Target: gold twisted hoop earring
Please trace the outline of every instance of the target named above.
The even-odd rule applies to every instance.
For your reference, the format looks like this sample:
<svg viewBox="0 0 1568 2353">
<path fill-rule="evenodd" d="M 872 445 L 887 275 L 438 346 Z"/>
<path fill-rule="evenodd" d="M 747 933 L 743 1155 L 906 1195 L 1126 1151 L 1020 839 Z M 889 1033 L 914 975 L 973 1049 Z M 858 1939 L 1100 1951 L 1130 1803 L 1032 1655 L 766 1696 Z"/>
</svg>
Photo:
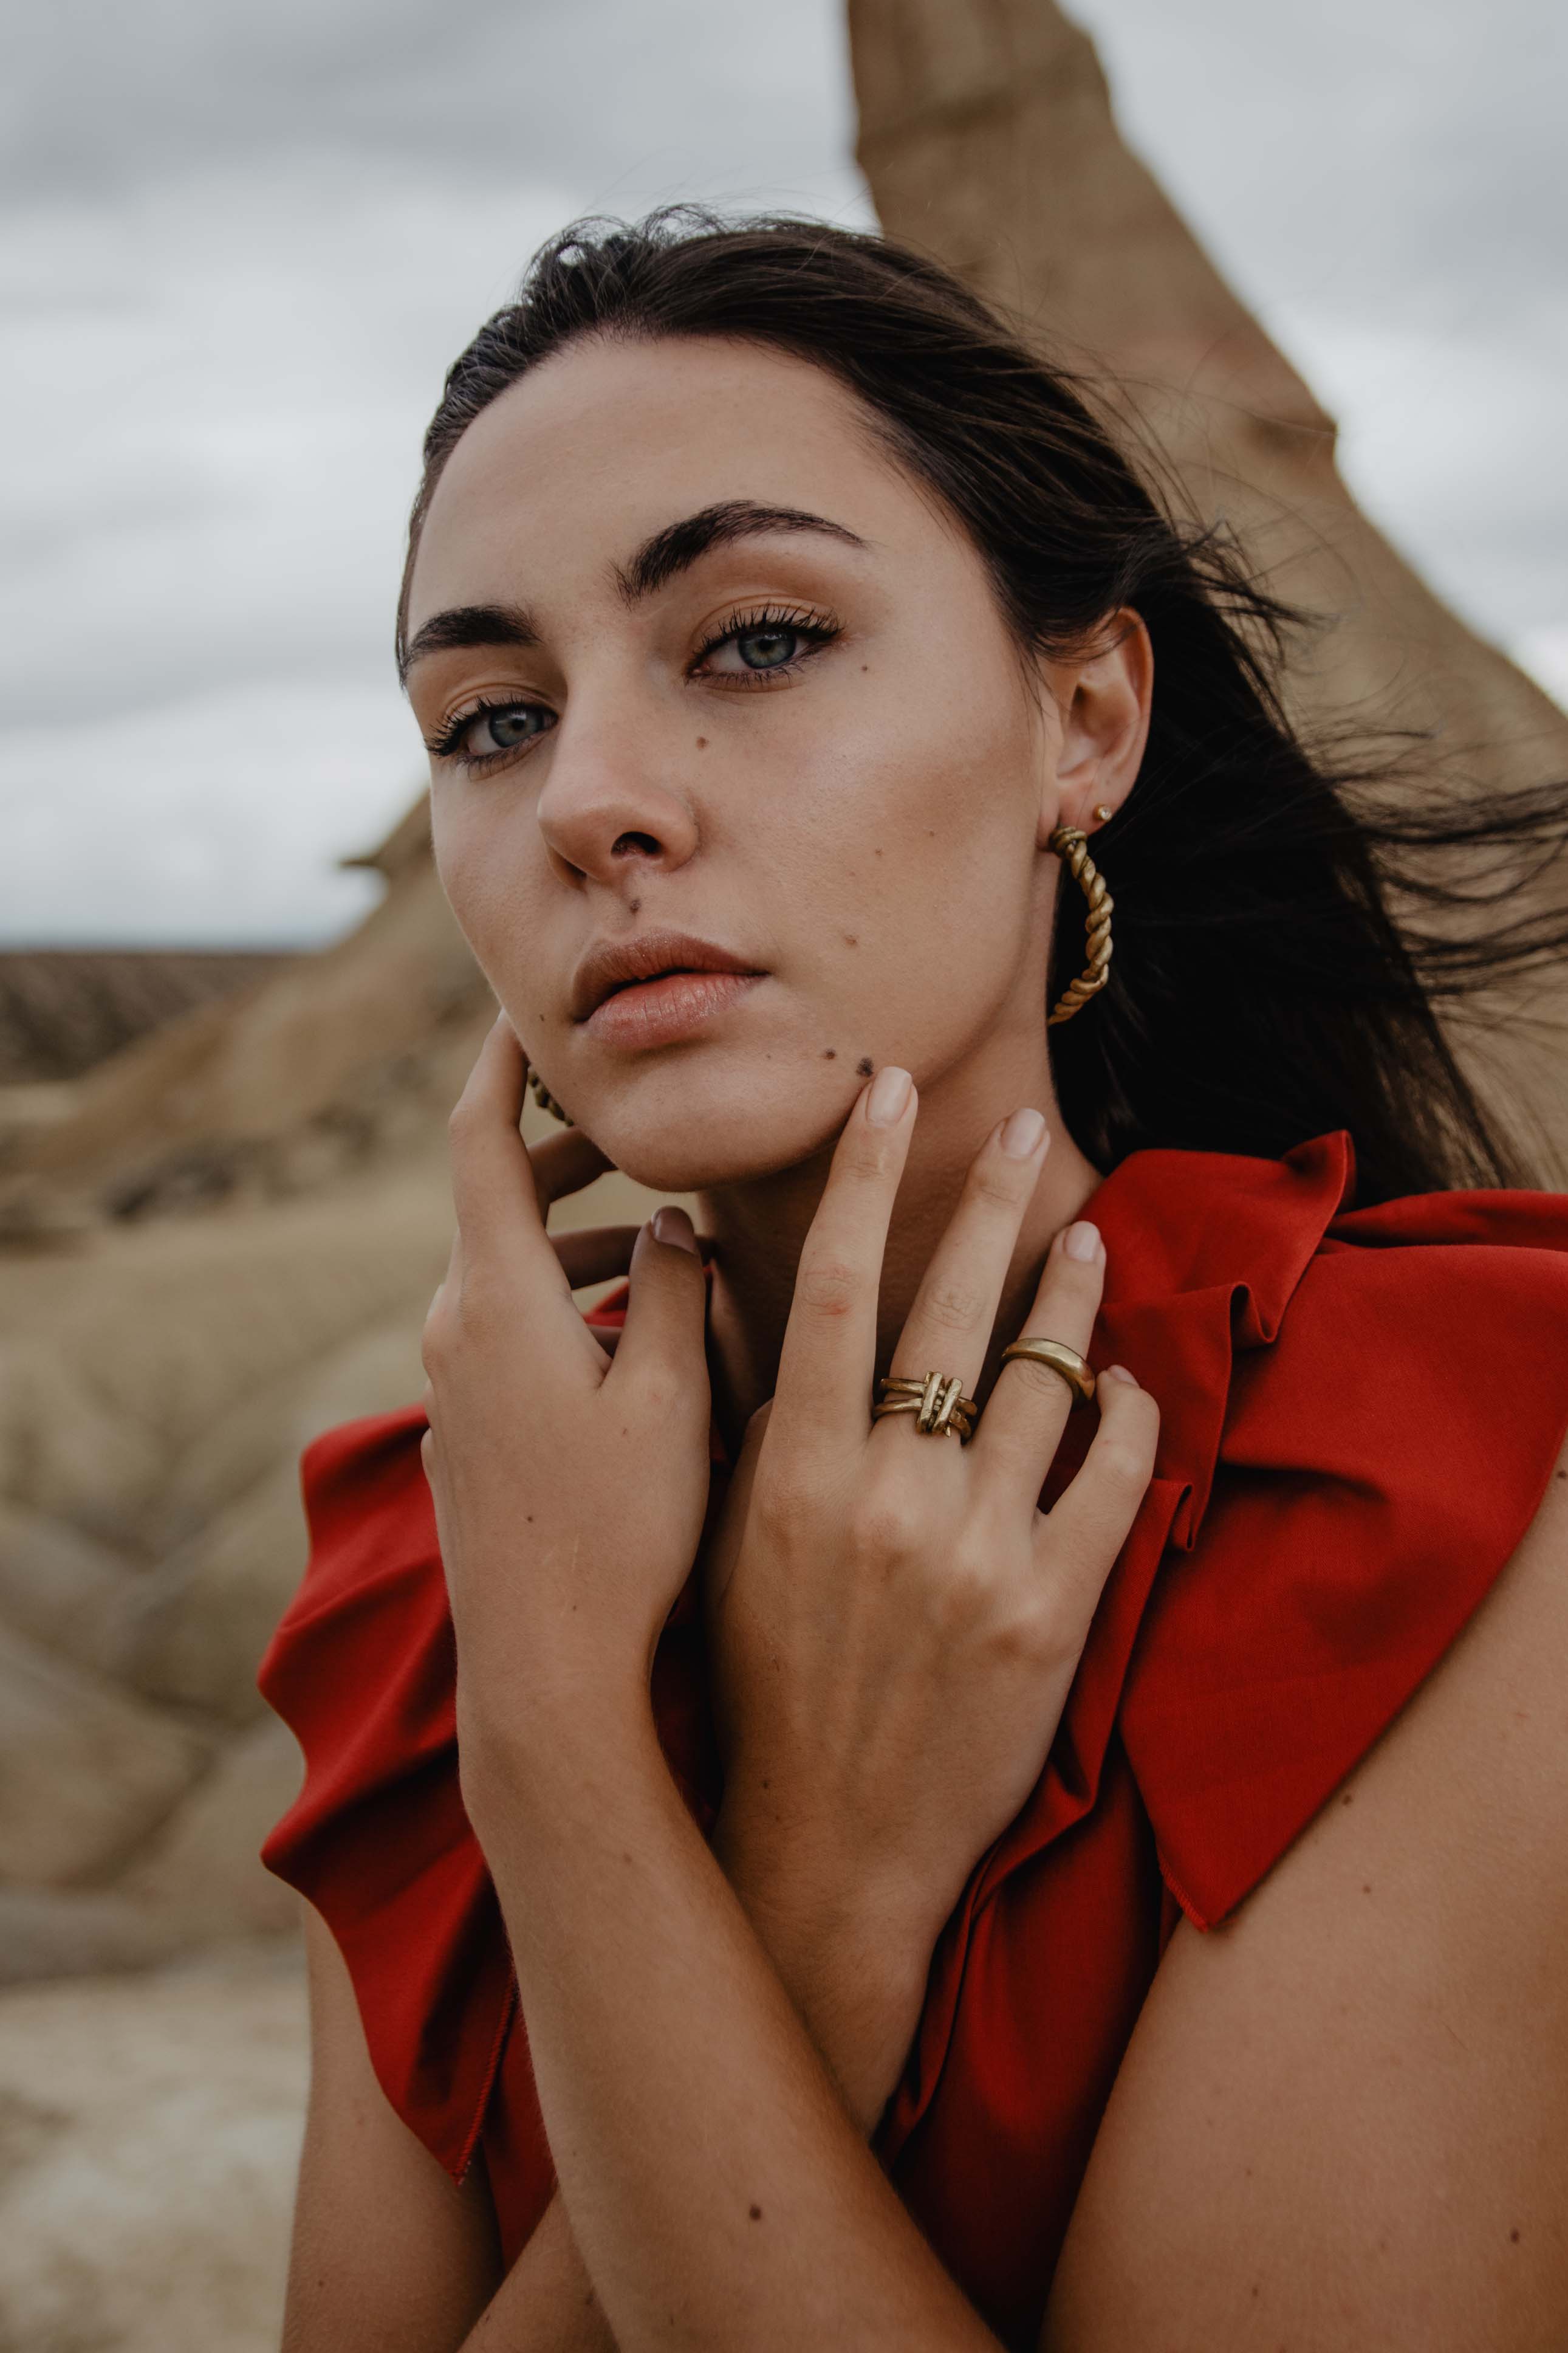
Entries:
<svg viewBox="0 0 1568 2353">
<path fill-rule="evenodd" d="M 1110 919 L 1114 902 L 1103 879 L 1090 857 L 1085 834 L 1079 828 L 1058 826 L 1049 838 L 1049 849 L 1063 860 L 1087 902 L 1086 923 L 1087 965 L 1082 974 L 1068 986 L 1048 1015 L 1047 1027 L 1058 1025 L 1070 1018 L 1106 985 L 1112 951 Z"/>
<path fill-rule="evenodd" d="M 529 1082 L 530 1089 L 540 1106 L 566 1126 L 571 1126 L 574 1124 L 563 1107 L 545 1087 L 537 1073 L 531 1073 Z"/>
</svg>

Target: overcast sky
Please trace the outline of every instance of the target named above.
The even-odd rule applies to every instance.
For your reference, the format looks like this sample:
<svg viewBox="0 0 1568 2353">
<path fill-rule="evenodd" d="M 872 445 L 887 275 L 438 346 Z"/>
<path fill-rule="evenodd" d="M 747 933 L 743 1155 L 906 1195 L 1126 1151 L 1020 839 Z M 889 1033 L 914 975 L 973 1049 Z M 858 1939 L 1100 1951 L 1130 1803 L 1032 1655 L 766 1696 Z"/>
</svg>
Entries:
<svg viewBox="0 0 1568 2353">
<path fill-rule="evenodd" d="M 678 195 L 870 220 L 850 155 L 853 119 L 839 5 L 677 0 L 0 0 L 0 944 L 317 942 L 356 920 L 371 887 L 332 861 L 376 839 L 417 789 L 422 755 L 390 670 L 390 616 L 419 437 L 447 363 L 546 234 L 584 210 L 633 213 Z M 1310 12 L 1229 0 L 1079 0 L 1113 82 L 1122 124 L 1241 290 L 1342 421 L 1344 465 L 1361 499 L 1468 617 L 1568 694 L 1565 195 L 1568 16 L 1560 0 L 1318 0 Z"/>
</svg>

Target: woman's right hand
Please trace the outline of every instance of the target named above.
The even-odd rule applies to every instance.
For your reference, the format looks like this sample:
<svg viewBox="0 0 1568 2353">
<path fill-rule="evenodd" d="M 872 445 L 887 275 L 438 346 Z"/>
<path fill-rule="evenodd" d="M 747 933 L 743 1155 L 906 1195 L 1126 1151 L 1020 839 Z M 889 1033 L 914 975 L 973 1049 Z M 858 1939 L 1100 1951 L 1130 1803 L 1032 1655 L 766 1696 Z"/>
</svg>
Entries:
<svg viewBox="0 0 1568 2353">
<path fill-rule="evenodd" d="M 974 1864 L 1019 1811 L 1044 1767 L 1100 1592 L 1152 1476 L 1159 1416 L 1153 1400 L 1118 1367 L 1100 1377 L 1098 1427 L 1084 1464 L 1047 1517 L 1037 1503 L 1073 1401 L 1061 1377 L 1035 1363 L 1004 1366 L 970 1444 L 919 1432 L 912 1415 L 870 1419 L 883 1245 L 917 1111 L 906 1074 L 884 1070 L 851 1112 L 801 1260 L 776 1392 L 749 1430 L 710 1565 L 707 1585 L 727 1784 L 717 1843 L 727 1871 L 863 2125 L 872 2124 L 893 2086 L 919 2015 L 931 1949 Z M 931 1261 L 892 1361 L 895 1375 L 956 1374 L 973 1394 L 1047 1139 L 1038 1113 L 1005 1121 L 975 1156 L 961 1202 Z M 1055 1239 L 1024 1331 L 1087 1352 L 1103 1284 L 1104 1250 L 1096 1229 L 1080 1222 Z"/>
</svg>

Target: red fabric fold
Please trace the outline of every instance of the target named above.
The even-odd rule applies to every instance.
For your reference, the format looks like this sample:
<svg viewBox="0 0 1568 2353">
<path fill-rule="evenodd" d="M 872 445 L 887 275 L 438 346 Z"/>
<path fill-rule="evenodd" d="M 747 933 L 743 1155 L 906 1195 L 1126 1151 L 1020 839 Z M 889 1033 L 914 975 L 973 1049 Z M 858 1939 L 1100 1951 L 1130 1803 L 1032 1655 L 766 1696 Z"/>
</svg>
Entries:
<svg viewBox="0 0 1568 2353">
<path fill-rule="evenodd" d="M 1007 2343 L 1030 2343 L 1106 2097 L 1179 1905 L 1203 1927 L 1240 1904 L 1393 1720 L 1489 1590 L 1533 1515 L 1568 1425 L 1568 1200 L 1524 1193 L 1434 1195 L 1356 1212 L 1349 1140 L 1333 1135 L 1273 1162 L 1172 1151 L 1137 1154 L 1103 1183 L 1089 1208 L 1107 1238 L 1108 1285 L 1091 1359 L 1128 1364 L 1163 1407 L 1157 1475 L 1105 1591 L 1050 1758 L 1030 1801 L 976 1871 L 934 1957 L 921 2029 L 877 2144 L 893 2179 L 942 2257 Z M 307 1784 L 264 1853 L 327 1917 L 353 1974 L 378 2077 L 396 2110 L 455 2175 L 481 2139 L 509 2261 L 543 2211 L 552 2182 L 498 1906 L 457 1789 L 451 1630 L 418 1444 L 424 1419 L 413 1411 L 332 1431 L 304 1458 L 311 1566 L 263 1664 L 262 1688 L 305 1747 Z M 698 1618 L 689 1588 L 660 1648 L 654 1696 L 667 1750 L 700 1819 L 717 1797 Z M 1047 1503 L 1080 1461 L 1089 1417 L 1078 1417 L 1047 1489 Z"/>
</svg>

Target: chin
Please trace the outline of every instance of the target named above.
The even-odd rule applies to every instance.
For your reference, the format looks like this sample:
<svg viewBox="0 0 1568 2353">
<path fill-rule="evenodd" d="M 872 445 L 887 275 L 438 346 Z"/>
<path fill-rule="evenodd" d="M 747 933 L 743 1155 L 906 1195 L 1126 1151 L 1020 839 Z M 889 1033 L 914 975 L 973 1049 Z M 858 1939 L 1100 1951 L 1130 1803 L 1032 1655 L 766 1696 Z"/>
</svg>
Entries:
<svg viewBox="0 0 1568 2353">
<path fill-rule="evenodd" d="M 623 1086 L 593 1091 L 574 1118 L 624 1174 L 651 1190 L 678 1193 L 710 1192 L 760 1180 L 808 1161 L 835 1141 L 864 1082 L 852 1065 L 841 1073 L 816 1062 L 786 1073 L 772 1057 L 759 1066 L 748 1058 L 738 1066 L 730 1057 L 691 1057 L 678 1064 L 643 1070 Z"/>
</svg>

